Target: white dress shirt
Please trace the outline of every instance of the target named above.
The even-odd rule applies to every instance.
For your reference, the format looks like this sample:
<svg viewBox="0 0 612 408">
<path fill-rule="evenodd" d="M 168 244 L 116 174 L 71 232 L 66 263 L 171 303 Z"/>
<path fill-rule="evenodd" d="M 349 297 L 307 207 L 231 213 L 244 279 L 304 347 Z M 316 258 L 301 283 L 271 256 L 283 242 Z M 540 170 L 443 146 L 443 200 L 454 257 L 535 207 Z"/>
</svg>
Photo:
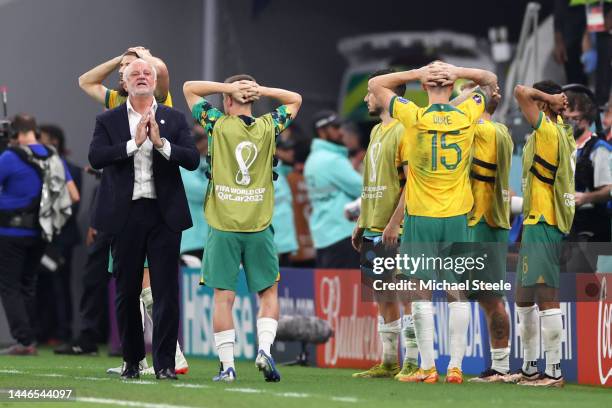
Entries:
<svg viewBox="0 0 612 408">
<path fill-rule="evenodd" d="M 155 199 L 156 195 L 152 165 L 153 161 L 153 144 L 148 138 L 138 147 L 134 139 L 136 134 L 137 126 L 142 118 L 141 114 L 134 110 L 128 97 L 126 104 L 128 116 L 131 138 L 126 147 L 128 156 L 134 156 L 134 186 L 132 200 L 144 198 Z M 163 157 L 169 160 L 171 152 L 171 148 L 170 144 L 165 138 L 161 138 L 163 142 L 162 148 L 156 148 Z M 151 108 L 155 114 L 158 105 L 154 97 Z M 164 129 L 160 128 L 160 132 Z"/>
</svg>

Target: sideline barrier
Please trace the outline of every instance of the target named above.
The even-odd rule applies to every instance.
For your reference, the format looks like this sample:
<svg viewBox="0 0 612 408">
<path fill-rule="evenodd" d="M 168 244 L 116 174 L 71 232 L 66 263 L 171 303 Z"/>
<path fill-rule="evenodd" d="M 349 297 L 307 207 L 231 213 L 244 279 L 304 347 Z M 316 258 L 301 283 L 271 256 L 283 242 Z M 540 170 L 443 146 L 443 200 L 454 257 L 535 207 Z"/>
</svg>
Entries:
<svg viewBox="0 0 612 408">
<path fill-rule="evenodd" d="M 377 331 L 377 317 L 375 304 L 361 302 L 360 285 L 360 272 L 356 270 L 321 270 L 282 268 L 279 286 L 281 314 L 314 315 L 329 322 L 336 334 L 325 344 L 309 348 L 310 362 L 320 367 L 366 368 L 378 362 L 381 346 Z M 607 291 L 612 291 L 612 274 L 602 274 L 599 296 L 589 302 L 561 302 L 564 318 L 564 330 L 562 336 L 562 368 L 567 381 L 579 383 L 612 386 L 612 301 Z M 216 358 L 212 326 L 212 289 L 199 285 L 200 270 L 183 268 L 181 272 L 181 301 L 183 350 L 187 356 Z M 240 274 L 236 303 L 233 311 L 237 340 L 235 352 L 238 359 L 254 359 L 256 350 L 256 319 L 258 307 L 257 297 L 247 293 L 244 274 Z M 477 304 L 471 303 L 471 321 L 468 333 L 468 343 L 463 368 L 465 374 L 476 375 L 486 368 L 490 359 L 486 321 Z M 446 302 L 442 301 L 443 293 L 434 293 L 436 365 L 441 373 L 445 371 L 449 360 L 448 329 L 448 308 Z M 511 369 L 520 367 L 522 352 L 517 327 L 518 318 L 514 308 L 512 293 L 508 293 L 506 307 L 511 315 Z M 276 343 L 274 353 L 276 360 L 280 362 L 293 360 L 299 351 L 299 343 Z M 592 276 L 561 274 L 561 287 L 582 289 L 592 281 Z M 515 273 L 508 273 L 507 281 L 514 282 Z"/>
</svg>

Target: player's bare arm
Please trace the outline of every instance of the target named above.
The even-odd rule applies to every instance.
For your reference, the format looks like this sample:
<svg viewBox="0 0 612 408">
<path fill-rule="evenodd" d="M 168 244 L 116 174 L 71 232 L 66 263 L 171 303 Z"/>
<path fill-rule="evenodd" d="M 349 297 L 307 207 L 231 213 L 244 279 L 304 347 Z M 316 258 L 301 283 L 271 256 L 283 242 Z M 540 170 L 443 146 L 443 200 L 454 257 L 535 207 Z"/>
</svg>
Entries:
<svg viewBox="0 0 612 408">
<path fill-rule="evenodd" d="M 457 106 L 464 102 L 468 98 L 471 93 L 478 89 L 477 85 L 473 83 L 470 83 L 471 86 L 463 87 L 460 94 L 456 97 L 454 98 L 450 101 L 450 105 L 455 106 Z"/>
<path fill-rule="evenodd" d="M 417 69 L 387 74 L 374 77 L 368 81 L 368 90 L 378 98 L 384 106 L 388 106 L 393 96 L 397 96 L 393 90 L 398 86 L 408 82 L 417 81 L 427 84 L 431 81 L 429 70 L 427 66 Z M 431 85 L 436 85 L 432 81 Z"/>
<path fill-rule="evenodd" d="M 560 94 L 550 95 L 533 88 L 521 85 L 517 85 L 515 88 L 514 93 L 516 99 L 523 114 L 528 122 L 534 127 L 537 125 L 541 109 L 538 105 L 538 102 L 547 104 L 554 113 L 558 114 L 563 112 L 567 107 L 567 97 L 562 93 Z"/>
<path fill-rule="evenodd" d="M 483 92 L 487 98 L 491 98 L 498 88 L 497 76 L 493 73 L 489 71 L 481 69 L 458 67 L 441 62 L 436 62 L 431 65 L 431 77 L 436 79 L 442 86 L 452 85 L 458 78 L 466 79 L 475 83 Z"/>
<path fill-rule="evenodd" d="M 396 244 L 398 241 L 400 229 L 404 217 L 405 201 L 404 195 L 405 193 L 405 187 L 401 190 L 395 210 L 392 216 L 388 222 L 384 230 L 383 229 L 382 240 L 384 245 L 389 246 Z"/>
<path fill-rule="evenodd" d="M 361 249 L 361 244 L 364 231 L 364 228 L 360 228 L 359 225 L 359 219 L 354 229 L 353 230 L 351 238 L 351 242 L 354 249 L 359 252 Z"/>
<path fill-rule="evenodd" d="M 274 99 L 278 101 L 283 105 L 285 105 L 293 117 L 297 115 L 302 103 L 302 99 L 301 95 L 295 92 L 290 91 L 278 88 L 273 88 L 261 86 L 257 85 L 255 91 L 257 96 L 261 96 L 270 98 Z"/>
<path fill-rule="evenodd" d="M 203 97 L 215 94 L 228 94 L 240 102 L 244 103 L 258 99 L 258 94 L 256 90 L 257 84 L 252 81 L 244 80 L 231 83 L 223 83 L 211 81 L 188 81 L 183 84 L 183 92 L 188 105 L 190 109 Z"/>
<path fill-rule="evenodd" d="M 118 69 L 124 54 L 122 54 L 95 67 L 81 75 L 78 80 L 79 86 L 84 92 L 98 102 L 104 104 L 106 96 L 107 87 L 103 85 L 103 81 L 113 72 Z"/>
</svg>

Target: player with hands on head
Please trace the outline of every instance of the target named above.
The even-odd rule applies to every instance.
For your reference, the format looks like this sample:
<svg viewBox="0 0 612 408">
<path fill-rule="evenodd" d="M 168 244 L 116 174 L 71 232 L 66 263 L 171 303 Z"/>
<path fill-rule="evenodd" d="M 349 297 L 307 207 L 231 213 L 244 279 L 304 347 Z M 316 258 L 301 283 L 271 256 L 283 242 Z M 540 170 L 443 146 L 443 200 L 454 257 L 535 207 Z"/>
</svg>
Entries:
<svg viewBox="0 0 612 408">
<path fill-rule="evenodd" d="M 404 191 L 405 179 L 400 154 L 404 131 L 404 126 L 390 115 L 387 104 L 381 104 L 369 89 L 364 99 L 370 115 L 381 120 L 372 129 L 366 154 L 361 199 L 361 213 L 352 235 L 352 245 L 360 254 L 360 265 L 364 281 L 373 281 L 382 277 L 374 274 L 372 261 L 368 255 L 374 251 L 378 256 L 393 257 L 398 253 L 398 239 L 401 234 L 404 214 Z M 391 377 L 399 379 L 410 375 L 418 369 L 417 361 L 418 354 L 409 299 L 403 299 L 404 313 L 400 319 L 399 300 L 390 293 L 373 292 L 378 308 L 378 330 L 382 345 L 382 361 L 366 371 L 354 373 L 353 378 L 378 378 Z M 401 332 L 406 351 L 402 368 L 398 363 L 398 341 Z M 392 69 L 378 70 L 370 78 L 395 72 Z M 396 95 L 403 96 L 406 89 L 404 84 L 394 90 Z M 387 274 L 394 271 L 387 271 L 386 280 L 394 279 Z"/>
<path fill-rule="evenodd" d="M 457 67 L 437 60 L 418 69 L 384 75 L 369 79 L 369 88 L 383 104 L 387 105 L 392 116 L 402 123 L 405 129 L 401 155 L 407 180 L 406 189 L 406 212 L 401 251 L 415 257 L 421 256 L 424 251 L 430 256 L 448 257 L 449 243 L 469 243 L 467 216 L 473 205 L 469 176 L 469 166 L 476 121 L 482 114 L 497 85 L 497 75 L 485 70 Z M 432 292 L 421 287 L 420 282 L 436 280 L 457 283 L 462 273 L 451 269 L 420 268 L 416 270 L 400 271 L 404 278 L 414 280 L 417 288 L 414 294 L 419 300 L 412 303 L 412 311 L 421 361 L 421 369 L 399 381 L 436 383 L 438 379 L 434 358 L 434 326 Z M 453 383 L 463 383 L 461 364 L 466 348 L 470 311 L 470 307 L 463 293 L 448 291 L 449 309 L 450 360 L 445 381 Z M 428 94 L 429 105 L 423 108 L 393 93 L 393 88 L 410 81 L 420 81 Z M 459 78 L 474 81 L 479 87 L 456 107 L 449 105 L 454 83 Z"/>
<path fill-rule="evenodd" d="M 561 115 L 568 106 L 568 101 L 560 86 L 552 81 L 540 81 L 532 87 L 517 85 L 513 93 L 526 120 L 534 129 L 523 149 L 522 171 L 523 199 L 523 228 L 516 286 L 516 308 L 519 318 L 518 328 L 524 350 L 522 367 L 517 373 L 506 375 L 505 381 L 526 385 L 550 387 L 562 387 L 564 383 L 560 362 L 563 320 L 558 297 L 562 240 L 570 231 L 574 216 L 575 208 L 574 198 L 575 188 L 574 172 L 576 160 L 576 146 L 571 127 L 563 123 Z M 537 363 L 540 341 L 540 328 L 546 361 L 545 374 L 538 373 Z"/>
<path fill-rule="evenodd" d="M 214 339 L 221 365 L 218 374 L 212 381 L 231 382 L 235 380 L 234 347 L 236 336 L 232 314 L 239 271 L 242 263 L 249 291 L 258 293 L 260 305 L 257 321 L 258 351 L 255 364 L 268 382 L 280 382 L 280 374 L 271 355 L 271 347 L 275 339 L 279 313 L 278 293 L 279 263 L 271 225 L 274 204 L 273 167 L 277 136 L 289 125 L 299 111 L 302 100 L 300 94 L 282 89 L 265 87 L 257 84 L 253 77 L 244 74 L 230 77 L 223 83 L 208 81 L 189 81 L 184 84 L 183 91 L 193 117 L 206 131 L 209 142 L 208 160 L 210 165 L 210 181 L 205 200 L 205 212 L 210 228 L 203 262 L 201 283 L 214 289 L 213 327 Z M 268 97 L 279 101 L 281 105 L 270 113 L 255 118 L 252 113 L 252 104 L 261 97 Z M 215 108 L 204 98 L 215 93 L 223 93 L 223 112 Z"/>
</svg>

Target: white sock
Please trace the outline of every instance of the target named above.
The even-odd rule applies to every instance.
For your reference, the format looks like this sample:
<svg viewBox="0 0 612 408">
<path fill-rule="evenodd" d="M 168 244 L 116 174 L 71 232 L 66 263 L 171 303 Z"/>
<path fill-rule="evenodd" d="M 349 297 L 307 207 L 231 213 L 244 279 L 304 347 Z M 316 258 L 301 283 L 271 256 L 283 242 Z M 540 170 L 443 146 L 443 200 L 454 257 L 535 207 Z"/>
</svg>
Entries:
<svg viewBox="0 0 612 408">
<path fill-rule="evenodd" d="M 467 343 L 467 333 L 470 320 L 470 306 L 469 302 L 452 302 L 448 304 L 449 310 L 449 333 L 450 359 L 448 368 L 457 368 L 461 369 L 464 356 L 466 351 Z"/>
<path fill-rule="evenodd" d="M 491 349 L 491 357 L 492 363 L 491 368 L 496 371 L 502 374 L 509 374 L 509 365 L 510 347 L 505 347 L 507 348 Z"/>
<path fill-rule="evenodd" d="M 220 332 L 214 333 L 214 338 L 216 347 L 220 360 L 222 364 L 223 372 L 229 368 L 235 368 L 234 363 L 234 352 L 235 334 L 235 330 L 231 329 Z"/>
<path fill-rule="evenodd" d="M 139 362 L 140 366 L 140 369 L 145 369 L 149 368 L 147 360 L 145 354 L 145 357 Z"/>
<path fill-rule="evenodd" d="M 537 309 L 537 304 L 529 307 L 521 307 L 517 306 L 516 309 L 519 316 L 519 333 L 523 347 L 523 371 L 527 374 L 533 374 L 537 372 L 537 366 L 536 364 L 539 353 L 539 346 L 540 342 L 539 333 L 539 317 Z"/>
<path fill-rule="evenodd" d="M 146 315 L 152 324 L 153 318 L 152 314 L 153 310 L 153 300 L 151 288 L 147 287 L 142 289 L 140 296 L 141 301 L 144 305 Z M 186 361 L 182 352 L 179 342 L 177 341 L 176 349 L 175 354 L 175 362 L 178 368 L 178 364 L 185 365 Z M 144 322 L 145 316 L 143 316 L 143 327 L 147 328 Z"/>
<path fill-rule="evenodd" d="M 384 323 L 383 316 L 378 316 L 378 330 L 382 343 L 382 364 L 389 365 L 397 364 L 398 360 L 398 338 L 401 331 L 401 319 L 387 323 Z"/>
<path fill-rule="evenodd" d="M 258 338 L 259 350 L 263 350 L 267 355 L 270 355 L 270 350 L 275 338 L 278 325 L 278 321 L 274 319 L 270 318 L 259 318 L 257 321 L 257 330 Z"/>
<path fill-rule="evenodd" d="M 431 301 L 415 301 L 413 304 L 413 311 L 412 315 L 414 320 L 415 332 L 416 339 L 421 358 L 421 368 L 427 370 L 435 367 L 434 350 L 434 325 L 433 306 Z"/>
<path fill-rule="evenodd" d="M 142 318 L 143 330 L 145 336 L 145 340 L 152 337 L 152 333 L 149 331 L 153 329 L 152 328 L 153 316 L 152 317 L 153 309 L 153 301 L 151 288 L 150 287 L 142 289 L 140 296 L 141 304 L 141 314 Z M 152 324 L 148 325 L 145 322 L 147 319 Z"/>
<path fill-rule="evenodd" d="M 415 331 L 415 327 L 413 317 L 410 313 L 409 315 L 404 315 L 402 319 L 402 336 L 405 349 L 404 360 L 403 367 L 407 364 L 418 364 L 418 348 L 416 340 Z"/>
<path fill-rule="evenodd" d="M 153 301 L 152 292 L 150 287 L 146 287 L 148 288 L 143 288 L 140 295 L 140 298 L 144 304 L 146 309 L 147 314 L 152 320 L 152 313 Z"/>
<path fill-rule="evenodd" d="M 540 312 L 540 320 L 541 326 L 543 347 L 545 352 L 546 366 L 545 373 L 549 376 L 555 378 L 560 378 L 562 375 L 560 364 L 561 356 L 561 340 L 563 328 L 562 313 L 561 309 L 549 309 Z"/>
<path fill-rule="evenodd" d="M 175 355 L 175 369 L 182 368 L 188 366 L 187 362 L 184 356 L 179 343 L 177 339 L 177 341 Z"/>
</svg>

